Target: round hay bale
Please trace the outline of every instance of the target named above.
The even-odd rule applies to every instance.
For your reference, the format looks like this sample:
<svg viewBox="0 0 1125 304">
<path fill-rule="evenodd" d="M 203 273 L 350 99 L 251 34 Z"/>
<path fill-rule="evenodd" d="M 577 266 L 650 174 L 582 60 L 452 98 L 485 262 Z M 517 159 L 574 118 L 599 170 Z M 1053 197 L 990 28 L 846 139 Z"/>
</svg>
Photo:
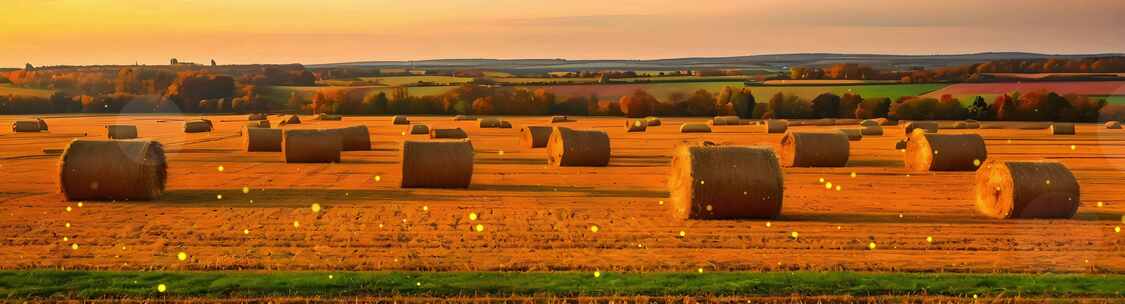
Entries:
<svg viewBox="0 0 1125 304">
<path fill-rule="evenodd" d="M 40 132 L 41 128 L 39 122 L 34 120 L 21 120 L 12 122 L 11 126 L 12 132 Z"/>
<path fill-rule="evenodd" d="M 1108 129 L 1122 129 L 1120 122 L 1116 121 L 1107 121 L 1104 125 L 1105 128 Z"/>
<path fill-rule="evenodd" d="M 501 123 L 500 119 L 494 118 L 481 118 L 479 121 L 479 128 L 499 128 Z"/>
<path fill-rule="evenodd" d="M 978 129 L 981 127 L 979 122 L 973 121 L 959 121 L 955 123 L 954 122 L 953 128 L 956 129 Z"/>
<path fill-rule="evenodd" d="M 430 139 L 461 139 L 468 138 L 468 134 L 460 128 L 431 128 L 430 131 Z"/>
<path fill-rule="evenodd" d="M 899 124 L 900 123 L 896 120 L 892 120 L 887 118 L 876 118 L 875 121 L 879 122 L 881 126 L 895 126 Z"/>
<path fill-rule="evenodd" d="M 867 126 L 863 126 L 860 130 L 862 135 L 865 136 L 881 136 L 885 133 L 882 127 L 878 125 L 869 125 Z"/>
<path fill-rule="evenodd" d="M 907 144 L 908 140 L 904 139 L 896 142 L 895 147 L 896 150 L 904 150 L 907 148 Z"/>
<path fill-rule="evenodd" d="M 282 152 L 285 162 L 290 163 L 323 163 L 340 162 L 341 158 L 342 142 L 340 133 L 331 130 L 297 129 L 289 129 L 283 130 L 282 143 Z"/>
<path fill-rule="evenodd" d="M 642 120 L 625 120 L 625 128 L 627 132 L 645 132 L 648 125 L 646 121 Z"/>
<path fill-rule="evenodd" d="M 681 133 L 710 133 L 711 129 L 709 125 L 698 123 L 685 123 L 681 125 L 680 130 Z"/>
<path fill-rule="evenodd" d="M 722 146 L 690 144 L 678 145 L 673 152 L 668 184 L 672 209 L 675 217 L 681 219 L 731 219 L 754 218 L 775 218 L 781 214 L 783 195 L 783 173 L 777 157 L 771 148 L 763 146 Z"/>
<path fill-rule="evenodd" d="M 914 129 L 921 129 L 928 133 L 938 133 L 939 127 L 938 122 L 926 121 L 912 121 L 904 126 L 905 134 L 909 135 L 912 134 Z"/>
<path fill-rule="evenodd" d="M 409 125 L 410 123 L 409 119 L 405 116 L 401 115 L 396 115 L 392 117 L 392 124 L 395 125 Z"/>
<path fill-rule="evenodd" d="M 202 120 L 195 120 L 193 121 L 185 121 L 183 127 L 185 133 L 193 133 L 210 132 L 212 129 L 212 124 Z"/>
<path fill-rule="evenodd" d="M 728 125 L 741 125 L 741 119 L 737 116 L 715 116 L 711 121 L 711 125 L 717 126 Z"/>
<path fill-rule="evenodd" d="M 401 161 L 401 188 L 467 188 L 470 184 L 473 172 L 474 152 L 471 142 L 465 138 L 460 140 L 404 141 L 402 148 Z"/>
<path fill-rule="evenodd" d="M 521 145 L 531 148 L 542 148 L 547 146 L 552 131 L 552 127 L 544 126 L 526 126 L 521 128 L 520 133 L 520 139 Z"/>
<path fill-rule="evenodd" d="M 36 120 L 38 123 L 41 131 L 49 131 L 47 122 L 41 118 L 36 118 Z"/>
<path fill-rule="evenodd" d="M 425 135 L 429 134 L 430 131 L 427 125 L 423 124 L 414 124 L 413 126 L 412 124 L 410 129 L 409 134 L 414 135 Z"/>
<path fill-rule="evenodd" d="M 247 128 L 270 128 L 270 122 L 267 120 L 255 120 L 253 121 L 249 121 L 246 125 Z"/>
<path fill-rule="evenodd" d="M 341 121 L 342 119 L 342 115 L 321 113 L 315 118 L 316 120 L 329 121 Z"/>
<path fill-rule="evenodd" d="M 59 186 L 61 191 L 68 200 L 129 200 L 138 201 L 157 199 L 165 189 L 167 165 L 163 148 L 159 142 L 148 140 L 90 140 L 76 139 L 71 142 L 62 154 L 59 163 Z"/>
<path fill-rule="evenodd" d="M 282 122 L 287 125 L 290 124 L 301 124 L 301 121 L 298 115 L 291 115 Z"/>
<path fill-rule="evenodd" d="M 500 124 L 498 128 L 507 129 L 511 129 L 512 127 L 511 121 L 503 120 L 499 122 L 501 123 Z"/>
<path fill-rule="evenodd" d="M 878 121 L 873 119 L 866 119 L 859 122 L 859 125 L 864 127 L 871 126 L 879 126 L 882 124 Z"/>
<path fill-rule="evenodd" d="M 1075 177 L 1063 164 L 1055 162 L 1022 162 L 993 160 L 986 162 L 976 173 L 976 203 L 978 211 L 987 216 L 1000 219 L 1017 218 L 1071 218 L 1076 212 L 1080 203 L 1080 187 Z"/>
<path fill-rule="evenodd" d="M 282 129 L 257 128 L 253 127 L 247 127 L 244 131 L 244 144 L 247 152 L 282 152 Z"/>
<path fill-rule="evenodd" d="M 826 118 L 822 119 L 818 119 L 810 120 L 806 121 L 804 125 L 815 126 L 833 126 L 836 124 L 834 119 Z"/>
<path fill-rule="evenodd" d="M 1051 125 L 1049 129 L 1049 133 L 1053 135 L 1075 135 L 1075 123 L 1066 123 L 1056 122 Z"/>
<path fill-rule="evenodd" d="M 550 118 L 550 122 L 553 123 L 569 122 L 570 121 L 567 116 L 553 116 Z"/>
<path fill-rule="evenodd" d="M 331 131 L 339 132 L 341 140 L 341 151 L 366 151 L 371 150 L 370 132 L 366 125 L 356 125 L 343 128 L 334 129 Z"/>
<path fill-rule="evenodd" d="M 936 134 L 920 132 L 916 132 L 911 134 L 907 143 L 904 162 L 907 169 L 918 171 L 975 171 L 981 163 L 987 160 L 987 149 L 983 138 L 978 134 Z"/>
<path fill-rule="evenodd" d="M 477 120 L 476 116 L 470 115 L 457 115 L 452 119 L 455 121 L 460 121 Z"/>
<path fill-rule="evenodd" d="M 861 140 L 863 136 L 862 133 L 862 129 L 858 128 L 843 128 L 837 130 L 847 136 L 849 141 L 857 141 Z"/>
<path fill-rule="evenodd" d="M 789 124 L 787 120 L 771 119 L 764 120 L 758 125 L 768 134 L 780 134 L 785 133 L 788 129 Z"/>
<path fill-rule="evenodd" d="M 834 121 L 833 121 L 835 125 L 855 125 L 859 123 L 860 121 L 859 119 L 849 118 L 846 118 L 842 119 L 834 119 Z"/>
<path fill-rule="evenodd" d="M 256 113 L 252 114 L 248 114 L 248 120 L 251 121 L 268 120 L 268 115 L 264 113 Z"/>
<path fill-rule="evenodd" d="M 644 120 L 646 123 L 648 127 L 658 126 L 662 126 L 662 122 L 659 117 L 648 116 L 650 117 L 645 117 Z"/>
<path fill-rule="evenodd" d="M 107 125 L 105 126 L 107 133 L 107 138 L 112 139 L 133 139 L 138 137 L 138 131 L 135 125 Z"/>
<path fill-rule="evenodd" d="M 546 149 L 549 165 L 554 166 L 607 166 L 609 162 L 611 153 L 610 146 L 610 139 L 605 131 L 597 130 L 574 130 L 564 127 L 555 127 L 551 133 Z"/>
<path fill-rule="evenodd" d="M 850 148 L 848 136 L 841 132 L 787 132 L 781 142 L 781 160 L 782 166 L 789 167 L 842 167 L 846 165 L 849 158 Z"/>
</svg>

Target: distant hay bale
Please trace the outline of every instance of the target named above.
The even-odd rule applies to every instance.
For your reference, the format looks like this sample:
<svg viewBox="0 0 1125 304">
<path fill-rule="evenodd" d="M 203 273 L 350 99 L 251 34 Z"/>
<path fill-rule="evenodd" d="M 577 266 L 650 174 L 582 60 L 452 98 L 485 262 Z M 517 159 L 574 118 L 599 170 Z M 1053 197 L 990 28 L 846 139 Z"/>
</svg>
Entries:
<svg viewBox="0 0 1125 304">
<path fill-rule="evenodd" d="M 396 115 L 392 117 L 392 124 L 395 125 L 409 125 L 410 123 L 409 119 L 405 116 L 401 115 Z"/>
<path fill-rule="evenodd" d="M 858 119 L 849 118 L 845 118 L 843 119 L 834 119 L 833 123 L 836 125 L 855 125 L 859 123 L 861 121 Z"/>
<path fill-rule="evenodd" d="M 908 140 L 904 139 L 896 142 L 895 147 L 896 150 L 903 150 L 907 148 L 907 144 Z"/>
<path fill-rule="evenodd" d="M 248 120 L 251 121 L 268 120 L 268 115 L 263 113 L 256 113 L 252 114 L 248 114 Z"/>
<path fill-rule="evenodd" d="M 526 126 L 521 128 L 520 133 L 520 139 L 521 145 L 531 148 L 542 148 L 547 146 L 552 131 L 552 127 L 544 126 Z"/>
<path fill-rule="evenodd" d="M 737 116 L 716 116 L 711 120 L 710 124 L 716 126 L 731 125 L 741 125 L 741 119 Z"/>
<path fill-rule="evenodd" d="M 40 132 L 41 128 L 39 122 L 35 120 L 19 120 L 21 121 L 16 121 L 11 124 L 11 128 L 13 132 Z"/>
<path fill-rule="evenodd" d="M 875 121 L 879 122 L 881 126 L 895 126 L 899 124 L 900 123 L 896 120 L 892 120 L 887 118 L 876 118 Z"/>
<path fill-rule="evenodd" d="M 697 123 L 685 123 L 681 125 L 680 130 L 681 133 L 711 133 L 711 128 L 707 124 Z"/>
<path fill-rule="evenodd" d="M 430 128 L 430 139 L 461 139 L 468 138 L 468 134 L 460 128 Z"/>
<path fill-rule="evenodd" d="M 770 147 L 762 146 L 722 146 L 691 144 L 684 144 L 676 147 L 672 155 L 671 171 L 669 175 L 668 184 L 672 209 L 675 217 L 681 219 L 731 219 L 754 218 L 775 218 L 781 214 L 783 195 L 783 173 L 777 157 Z"/>
<path fill-rule="evenodd" d="M 340 162 L 341 158 L 342 144 L 341 133 L 330 130 L 296 129 L 283 130 L 282 143 L 282 152 L 284 159 L 288 163 L 321 163 Z"/>
<path fill-rule="evenodd" d="M 605 131 L 597 130 L 574 130 L 564 127 L 555 127 L 551 133 L 546 149 L 548 157 L 548 164 L 552 166 L 607 166 L 609 162 L 611 153 L 610 146 L 610 139 Z"/>
<path fill-rule="evenodd" d="M 41 131 L 49 131 L 48 125 L 46 121 L 41 118 L 36 118 L 36 120 L 38 123 Z"/>
<path fill-rule="evenodd" d="M 760 121 L 759 127 L 763 129 L 767 134 L 781 134 L 787 132 L 789 124 L 787 120 L 771 119 Z"/>
<path fill-rule="evenodd" d="M 429 134 L 429 129 L 427 125 L 423 124 L 414 124 L 413 126 L 412 124 L 410 129 L 409 134 L 414 135 L 424 135 Z"/>
<path fill-rule="evenodd" d="M 645 132 L 648 125 L 646 121 L 642 120 L 626 120 L 625 124 L 625 128 L 627 132 Z"/>
<path fill-rule="evenodd" d="M 468 115 L 457 115 L 452 119 L 455 121 L 462 121 L 477 120 L 476 116 Z"/>
<path fill-rule="evenodd" d="M 183 125 L 183 129 L 185 133 L 193 133 L 210 132 L 212 129 L 212 124 L 206 121 L 200 120 L 195 120 L 193 121 L 185 121 Z"/>
<path fill-rule="evenodd" d="M 107 133 L 107 138 L 112 139 L 133 139 L 138 137 L 138 131 L 135 125 L 107 125 L 105 126 Z"/>
<path fill-rule="evenodd" d="M 649 116 L 644 118 L 645 123 L 646 121 L 647 127 L 659 126 L 663 125 L 661 119 L 657 117 Z"/>
<path fill-rule="evenodd" d="M 907 144 L 904 163 L 907 169 L 918 171 L 975 171 L 981 163 L 987 160 L 987 149 L 983 138 L 978 134 L 936 134 L 920 132 L 910 134 Z"/>
<path fill-rule="evenodd" d="M 1066 123 L 1056 122 L 1051 125 L 1049 129 L 1049 133 L 1053 135 L 1075 135 L 1075 123 Z"/>
<path fill-rule="evenodd" d="M 980 127 L 980 123 L 975 121 L 959 121 L 955 123 L 954 122 L 953 128 L 956 129 L 979 129 Z"/>
<path fill-rule="evenodd" d="M 341 149 L 343 151 L 366 151 L 371 150 L 370 132 L 366 125 L 356 125 L 352 126 L 330 130 L 340 133 Z"/>
<path fill-rule="evenodd" d="M 928 121 L 912 121 L 904 126 L 905 134 L 909 135 L 912 134 L 914 129 L 921 129 L 928 133 L 938 133 L 939 127 L 938 122 Z"/>
<path fill-rule="evenodd" d="M 1076 212 L 1080 203 L 1080 187 L 1074 175 L 1063 164 L 1055 162 L 1024 162 L 991 160 L 982 165 L 976 175 L 976 204 L 978 211 L 987 216 L 1000 219 L 1019 218 L 1071 218 Z"/>
<path fill-rule="evenodd" d="M 480 119 L 479 120 L 479 128 L 499 128 L 501 123 L 500 119 L 494 118 L 482 118 Z"/>
<path fill-rule="evenodd" d="M 864 126 L 860 128 L 861 134 L 864 136 L 881 136 L 885 133 L 882 127 L 878 125 L 867 125 L 869 126 Z"/>
<path fill-rule="evenodd" d="M 1051 122 L 1029 122 L 1007 121 L 993 121 L 989 122 L 981 123 L 980 129 L 1006 129 L 1029 130 L 1040 130 L 1049 129 L 1052 124 Z"/>
<path fill-rule="evenodd" d="M 862 129 L 858 128 L 843 128 L 837 130 L 842 133 L 847 137 L 849 141 L 857 141 L 861 140 L 863 136 Z"/>
<path fill-rule="evenodd" d="M 329 121 L 338 121 L 342 120 L 342 115 L 332 114 L 321 113 L 315 118 L 316 120 Z"/>
<path fill-rule="evenodd" d="M 859 125 L 864 127 L 871 126 L 879 126 L 882 124 L 878 121 L 873 119 L 866 119 L 859 122 Z"/>
<path fill-rule="evenodd" d="M 807 120 L 805 124 L 805 125 L 816 126 L 832 126 L 836 124 L 834 119 L 826 118 L 822 119 L 819 119 Z"/>
<path fill-rule="evenodd" d="M 569 122 L 570 121 L 567 116 L 553 116 L 551 117 L 550 118 L 550 122 L 553 123 Z"/>
<path fill-rule="evenodd" d="M 247 128 L 270 128 L 270 122 L 267 120 L 255 120 L 253 121 L 249 121 L 246 125 Z"/>
<path fill-rule="evenodd" d="M 1122 129 L 1120 122 L 1116 121 L 1107 121 L 1104 125 L 1105 128 L 1108 129 Z"/>
<path fill-rule="evenodd" d="M 841 132 L 787 132 L 783 138 L 781 144 L 781 160 L 782 166 L 789 167 L 842 167 L 846 165 L 849 158 L 850 148 L 848 136 Z"/>
<path fill-rule="evenodd" d="M 152 200 L 158 198 L 164 190 L 167 176 L 166 161 L 162 145 L 158 142 L 149 140 L 90 140 L 76 139 L 71 142 L 62 154 L 59 163 L 59 182 L 60 190 L 69 201 L 82 200 L 128 200 L 137 201 Z"/>
<path fill-rule="evenodd" d="M 499 124 L 498 128 L 507 129 L 511 129 L 512 127 L 511 121 L 503 120 L 501 121 L 500 122 L 500 126 Z"/>
<path fill-rule="evenodd" d="M 244 145 L 247 152 L 282 152 L 282 138 L 283 134 L 282 129 L 275 129 L 248 127 L 244 131 Z"/>
<path fill-rule="evenodd" d="M 301 124 L 301 121 L 298 115 L 291 115 L 282 122 L 287 125 L 290 124 Z"/>
<path fill-rule="evenodd" d="M 467 188 L 470 184 L 473 172 L 474 156 L 473 146 L 469 140 L 463 138 L 462 140 L 404 141 L 401 156 L 401 188 Z"/>
</svg>

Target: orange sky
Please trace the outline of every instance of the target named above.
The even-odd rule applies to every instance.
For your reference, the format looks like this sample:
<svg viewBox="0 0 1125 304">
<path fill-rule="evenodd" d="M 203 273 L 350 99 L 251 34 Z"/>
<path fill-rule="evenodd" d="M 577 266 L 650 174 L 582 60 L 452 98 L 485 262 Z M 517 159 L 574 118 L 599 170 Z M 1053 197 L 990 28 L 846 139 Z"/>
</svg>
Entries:
<svg viewBox="0 0 1125 304">
<path fill-rule="evenodd" d="M 401 1 L 379 0 L 237 0 L 2 0 L 0 8 L 0 66 L 75 64 L 162 64 L 172 58 L 203 63 L 213 58 L 220 63 L 309 63 L 446 58 L 656 58 L 810 52 L 926 54 L 989 51 L 1024 51 L 1054 53 L 1125 53 L 1125 0 L 1005 0 L 983 1 L 957 0 L 929 1 L 873 0 L 848 1 L 830 0 L 729 0 L 701 1 L 620 0 L 606 1 L 459 0 Z"/>
</svg>

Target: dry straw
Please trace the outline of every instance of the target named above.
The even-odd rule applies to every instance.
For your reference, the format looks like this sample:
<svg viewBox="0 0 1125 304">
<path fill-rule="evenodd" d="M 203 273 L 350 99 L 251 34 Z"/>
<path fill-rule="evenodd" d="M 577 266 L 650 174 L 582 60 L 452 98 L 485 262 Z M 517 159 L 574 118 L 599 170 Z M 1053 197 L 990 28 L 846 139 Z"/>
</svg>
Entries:
<svg viewBox="0 0 1125 304">
<path fill-rule="evenodd" d="M 212 124 L 207 121 L 201 120 L 194 120 L 192 121 L 185 121 L 183 125 L 183 129 L 185 133 L 193 133 L 210 132 L 212 128 Z"/>
<path fill-rule="evenodd" d="M 564 122 L 568 122 L 570 121 L 567 116 L 554 116 L 550 117 L 550 123 L 557 123 Z"/>
<path fill-rule="evenodd" d="M 11 124 L 11 128 L 13 132 L 39 132 L 42 130 L 38 121 L 34 120 L 22 120 L 20 121 L 16 121 Z"/>
<path fill-rule="evenodd" d="M 848 136 L 841 132 L 787 132 L 781 142 L 781 165 L 787 167 L 842 167 L 846 165 L 849 158 L 850 148 Z"/>
<path fill-rule="evenodd" d="M 477 120 L 476 116 L 468 115 L 457 115 L 452 119 L 455 121 L 464 121 Z"/>
<path fill-rule="evenodd" d="M 864 126 L 860 128 L 861 134 L 864 136 L 881 136 L 885 133 L 882 127 L 878 125 L 867 125 L 869 126 Z"/>
<path fill-rule="evenodd" d="M 430 138 L 435 139 L 461 139 L 468 138 L 468 134 L 460 128 L 430 128 Z"/>
<path fill-rule="evenodd" d="M 282 152 L 282 129 L 256 128 L 247 127 L 244 132 L 244 144 L 247 152 Z"/>
<path fill-rule="evenodd" d="M 717 146 L 706 144 L 685 144 L 677 147 L 673 152 L 668 184 L 673 214 L 678 219 L 717 219 L 772 218 L 779 216 L 782 208 L 783 190 L 783 175 L 777 156 L 769 147 L 731 146 Z"/>
<path fill-rule="evenodd" d="M 605 131 L 597 130 L 575 130 L 564 127 L 556 127 L 552 131 L 548 141 L 547 148 L 548 164 L 552 166 L 608 166 L 611 154 L 609 137 Z"/>
<path fill-rule="evenodd" d="M 501 121 L 500 122 L 500 126 L 499 124 L 498 128 L 507 129 L 511 129 L 512 127 L 511 121 L 503 120 Z"/>
<path fill-rule="evenodd" d="M 873 119 L 866 119 L 861 121 L 860 121 L 859 125 L 864 127 L 871 126 L 879 126 L 882 124 L 878 121 Z"/>
<path fill-rule="evenodd" d="M 295 129 L 283 130 L 282 143 L 282 151 L 285 162 L 290 163 L 321 163 L 340 162 L 341 159 L 342 143 L 340 132 L 329 130 Z"/>
<path fill-rule="evenodd" d="M 356 125 L 343 128 L 333 129 L 331 130 L 340 134 L 342 151 L 366 151 L 371 150 L 370 132 L 366 125 Z"/>
<path fill-rule="evenodd" d="M 105 126 L 107 133 L 107 138 L 112 139 L 133 139 L 138 137 L 138 131 L 135 125 L 107 125 Z"/>
<path fill-rule="evenodd" d="M 906 168 L 916 171 L 972 171 L 977 170 L 978 166 L 987 159 L 987 150 L 983 138 L 978 134 L 933 134 L 921 132 L 911 134 L 906 146 L 906 152 L 904 161 Z"/>
<path fill-rule="evenodd" d="M 741 125 L 741 119 L 737 116 L 716 116 L 711 120 L 710 124 L 716 126 L 731 125 Z"/>
<path fill-rule="evenodd" d="M 496 118 L 481 118 L 479 121 L 479 128 L 499 128 L 501 124 L 500 120 Z"/>
<path fill-rule="evenodd" d="M 789 124 L 788 120 L 771 119 L 761 121 L 760 126 L 764 131 L 765 133 L 772 134 L 781 134 L 787 132 Z"/>
<path fill-rule="evenodd" d="M 395 125 L 409 125 L 410 123 L 409 119 L 405 116 L 401 115 L 396 115 L 392 117 L 392 124 Z"/>
<path fill-rule="evenodd" d="M 1075 123 L 1068 123 L 1056 122 L 1052 123 L 1049 129 L 1049 133 L 1053 135 L 1075 135 Z"/>
<path fill-rule="evenodd" d="M 401 165 L 401 187 L 406 188 L 467 188 L 470 184 L 473 172 L 474 156 L 473 146 L 469 140 L 463 138 L 462 140 L 404 141 L 402 148 Z"/>
<path fill-rule="evenodd" d="M 166 179 L 166 160 L 162 146 L 159 142 L 148 140 L 88 140 L 76 139 L 70 143 L 62 154 L 59 164 L 59 186 L 61 191 L 68 200 L 152 200 L 158 198 L 164 190 Z"/>
<path fill-rule="evenodd" d="M 526 126 L 521 128 L 520 133 L 520 139 L 521 145 L 531 148 L 542 148 L 547 146 L 552 131 L 552 127 L 544 126 Z"/>
<path fill-rule="evenodd" d="M 681 125 L 680 130 L 681 133 L 711 133 L 711 128 L 707 124 L 697 123 L 685 123 Z"/>
<path fill-rule="evenodd" d="M 625 120 L 625 130 L 628 132 L 645 132 L 648 125 L 646 121 L 642 120 Z"/>
<path fill-rule="evenodd" d="M 979 122 L 971 120 L 967 120 L 965 121 L 960 121 L 956 122 L 953 126 L 954 129 L 979 129 L 981 126 Z"/>
<path fill-rule="evenodd" d="M 414 135 L 424 135 L 429 134 L 429 128 L 427 125 L 423 124 L 413 124 L 415 125 L 411 125 L 409 134 Z"/>
<path fill-rule="evenodd" d="M 1062 163 L 1052 162 L 1024 162 L 991 160 L 987 162 L 976 172 L 976 204 L 979 211 L 986 216 L 1002 219 L 1015 218 L 1071 218 L 1076 212 L 1080 203 L 1080 187 L 1074 175 Z"/>
</svg>

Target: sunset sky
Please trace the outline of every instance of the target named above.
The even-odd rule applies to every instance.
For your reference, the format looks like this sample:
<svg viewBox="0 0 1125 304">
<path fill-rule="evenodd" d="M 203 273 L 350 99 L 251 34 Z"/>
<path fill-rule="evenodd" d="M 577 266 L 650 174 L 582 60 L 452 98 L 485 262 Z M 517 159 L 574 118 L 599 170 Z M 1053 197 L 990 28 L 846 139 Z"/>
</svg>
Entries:
<svg viewBox="0 0 1125 304">
<path fill-rule="evenodd" d="M 459 0 L 401 1 L 373 0 L 331 0 L 309 1 L 283 0 L 0 0 L 0 67 L 20 67 L 26 62 L 39 65 L 133 64 L 163 64 L 174 56 L 182 61 L 232 63 L 311 63 L 448 58 L 499 58 L 638 59 L 806 52 L 941 54 L 989 51 L 1024 51 L 1050 53 L 1119 53 L 1125 51 L 1125 0 L 958 0 L 924 1 L 878 0 L 852 1 L 822 0 L 665 1 L 655 0 L 481 1 Z"/>
</svg>

